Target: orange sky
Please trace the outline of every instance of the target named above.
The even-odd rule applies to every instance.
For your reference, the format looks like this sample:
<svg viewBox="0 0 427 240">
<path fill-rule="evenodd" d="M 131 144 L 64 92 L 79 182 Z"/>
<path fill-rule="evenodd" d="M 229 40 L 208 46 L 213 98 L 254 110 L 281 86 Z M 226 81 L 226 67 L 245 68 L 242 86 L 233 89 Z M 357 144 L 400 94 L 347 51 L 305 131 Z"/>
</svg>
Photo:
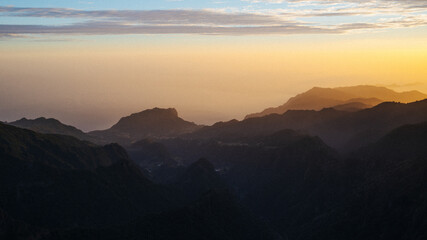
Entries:
<svg viewBox="0 0 427 240">
<path fill-rule="evenodd" d="M 123 116 L 152 107 L 176 107 L 183 118 L 199 123 L 210 124 L 217 121 L 243 117 L 247 114 L 284 103 L 290 97 L 314 86 L 329 87 L 365 84 L 388 86 L 396 90 L 418 90 L 427 92 L 427 48 L 424 28 L 405 29 L 405 36 L 401 37 L 401 31 L 371 34 L 367 33 L 337 35 L 257 36 L 211 36 L 181 35 L 108 37 L 101 42 L 97 37 L 88 37 L 74 41 L 43 42 L 29 41 L 0 42 L 0 119 L 10 121 L 22 117 L 53 117 L 86 130 L 106 128 Z"/>
</svg>

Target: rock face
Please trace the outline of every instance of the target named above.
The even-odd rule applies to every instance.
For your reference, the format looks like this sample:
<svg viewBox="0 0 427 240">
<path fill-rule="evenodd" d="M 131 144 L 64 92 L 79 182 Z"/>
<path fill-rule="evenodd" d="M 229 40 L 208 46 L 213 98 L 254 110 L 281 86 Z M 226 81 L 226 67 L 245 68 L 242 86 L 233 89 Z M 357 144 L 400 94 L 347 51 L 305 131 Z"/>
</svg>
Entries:
<svg viewBox="0 0 427 240">
<path fill-rule="evenodd" d="M 401 102 L 406 103 L 426 99 L 427 95 L 417 91 L 402 92 L 400 93 L 383 87 L 369 86 L 356 86 L 352 87 L 324 88 L 315 87 L 308 91 L 291 98 L 284 104 L 278 107 L 268 108 L 261 112 L 247 115 L 246 118 L 262 117 L 271 114 L 282 114 L 289 110 L 320 110 L 324 108 L 329 108 L 337 106 L 337 110 L 343 110 L 350 109 L 351 111 L 364 109 L 372 107 L 382 102 L 389 101 Z M 349 106 L 345 106 L 348 104 L 352 104 Z"/>
<path fill-rule="evenodd" d="M 95 131 L 88 133 L 95 137 L 100 141 L 111 142 L 117 142 L 126 145 L 128 145 L 133 142 L 146 138 L 157 138 L 174 137 L 182 134 L 192 132 L 199 127 L 194 123 L 186 121 L 179 117 L 177 112 L 174 108 L 165 109 L 156 108 L 148 110 L 132 114 L 130 116 L 124 117 L 117 123 L 109 129 L 101 131 Z"/>
</svg>

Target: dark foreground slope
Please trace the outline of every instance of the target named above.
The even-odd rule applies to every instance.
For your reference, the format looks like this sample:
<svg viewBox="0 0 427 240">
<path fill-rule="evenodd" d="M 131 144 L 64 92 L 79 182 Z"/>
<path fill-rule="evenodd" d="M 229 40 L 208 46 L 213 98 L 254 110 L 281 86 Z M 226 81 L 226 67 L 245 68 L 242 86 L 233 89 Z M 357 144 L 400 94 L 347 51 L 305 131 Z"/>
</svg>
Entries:
<svg viewBox="0 0 427 240">
<path fill-rule="evenodd" d="M 275 157 L 255 159 L 235 165 L 226 175 L 228 183 L 240 191 L 242 203 L 257 214 L 269 220 L 281 234 L 289 239 L 425 239 L 427 235 L 427 190 L 426 186 L 427 176 L 427 123 L 403 126 L 392 131 L 376 143 L 352 153 L 352 158 L 337 158 L 326 149 L 315 144 L 303 144 L 299 141 L 291 141 L 283 145 L 277 145 L 277 141 L 270 141 L 269 146 L 278 148 Z"/>
<path fill-rule="evenodd" d="M 72 137 L 57 135 L 45 135 L 2 124 L 0 124 L 0 191 L 0 206 L 14 219 L 36 225 L 46 227 L 93 226 L 125 222 L 137 215 L 160 211 L 169 205 L 169 201 L 163 196 L 163 190 L 150 182 L 129 159 L 124 149 L 117 145 L 113 144 L 102 147 L 78 140 Z"/>
<path fill-rule="evenodd" d="M 58 231 L 54 232 L 50 235 L 51 239 L 60 239 L 64 240 L 73 239 L 109 239 L 113 240 L 126 239 L 158 239 L 164 240 L 173 239 L 192 240 L 205 239 L 209 240 L 220 239 L 249 239 L 253 240 L 264 239 L 281 239 L 283 238 L 264 222 L 260 220 L 240 205 L 232 194 L 228 191 L 226 186 L 217 174 L 210 163 L 206 160 L 201 159 L 190 166 L 181 174 L 175 177 L 168 185 L 176 190 L 189 204 L 184 207 L 156 214 L 149 215 L 136 219 L 127 225 L 113 227 L 101 229 L 74 229 L 70 231 Z"/>
<path fill-rule="evenodd" d="M 130 161 L 125 151 L 120 146 L 113 144 L 102 147 L 67 136 L 41 134 L 0 123 L 0 239 L 161 239 L 281 239 L 279 235 L 239 205 L 229 191 L 222 189 L 214 189 L 219 178 L 207 161 L 203 161 L 192 166 L 172 184 L 166 187 L 155 185 L 144 176 L 136 165 Z M 202 186 L 195 191 L 188 187 L 196 184 Z M 205 169 L 201 176 L 197 169 Z"/>
</svg>

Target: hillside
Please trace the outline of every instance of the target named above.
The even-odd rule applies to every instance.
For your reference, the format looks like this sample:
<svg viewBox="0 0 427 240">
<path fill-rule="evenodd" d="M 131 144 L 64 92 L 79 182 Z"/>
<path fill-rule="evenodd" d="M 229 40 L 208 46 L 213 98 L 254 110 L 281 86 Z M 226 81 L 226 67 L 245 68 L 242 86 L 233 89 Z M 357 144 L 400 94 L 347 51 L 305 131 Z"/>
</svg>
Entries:
<svg viewBox="0 0 427 240">
<path fill-rule="evenodd" d="M 83 142 L 73 137 L 60 135 L 46 135 L 0 123 L 0 192 L 0 206 L 14 219 L 33 225 L 44 227 L 96 226 L 101 225 L 123 223 L 133 216 L 159 211 L 171 205 L 164 196 L 164 190 L 151 183 L 129 159 L 124 149 L 116 144 L 98 146 L 87 142 Z M 118 212 L 116 206 L 121 206 Z"/>
</svg>

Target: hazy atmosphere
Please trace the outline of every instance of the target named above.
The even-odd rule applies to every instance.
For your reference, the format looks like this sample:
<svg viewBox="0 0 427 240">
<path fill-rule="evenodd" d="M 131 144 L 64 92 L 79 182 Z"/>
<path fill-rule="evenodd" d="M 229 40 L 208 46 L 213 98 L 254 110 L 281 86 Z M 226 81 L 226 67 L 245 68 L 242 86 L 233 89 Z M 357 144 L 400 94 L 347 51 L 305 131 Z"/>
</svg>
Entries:
<svg viewBox="0 0 427 240">
<path fill-rule="evenodd" d="M 77 0 L 1 0 L 0 5 L 0 240 L 337 240 L 427 240 L 427 0 Z"/>
<path fill-rule="evenodd" d="M 85 130 L 108 128 L 123 115 L 154 107 L 176 107 L 182 117 L 201 124 L 211 124 L 217 121 L 243 118 L 247 113 L 259 111 L 270 106 L 280 105 L 290 97 L 314 86 L 331 87 L 366 84 L 384 86 L 398 91 L 416 89 L 427 93 L 427 36 L 426 1 L 335 1 L 119 1 L 2 1 L 0 8 L 0 115 L 3 121 L 11 121 L 23 117 L 32 118 L 40 116 L 54 117 Z"/>
</svg>

